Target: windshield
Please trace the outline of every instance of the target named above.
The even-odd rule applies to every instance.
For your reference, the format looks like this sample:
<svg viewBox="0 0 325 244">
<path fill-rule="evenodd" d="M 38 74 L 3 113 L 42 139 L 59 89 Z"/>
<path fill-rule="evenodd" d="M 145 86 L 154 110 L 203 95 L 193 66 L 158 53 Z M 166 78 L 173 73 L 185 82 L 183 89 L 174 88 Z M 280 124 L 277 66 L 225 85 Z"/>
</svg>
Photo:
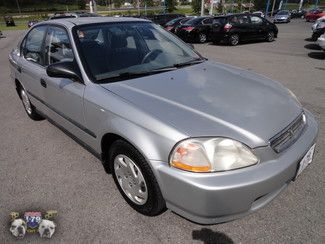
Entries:
<svg viewBox="0 0 325 244">
<path fill-rule="evenodd" d="M 154 24 L 146 22 L 128 22 L 124 23 L 102 23 L 93 25 L 80 26 L 74 29 L 74 35 L 78 46 L 81 52 L 81 57 L 87 71 L 91 75 L 95 82 L 110 82 L 112 78 L 121 77 L 125 77 L 136 74 L 152 74 L 156 72 L 162 72 L 182 67 L 182 64 L 190 65 L 204 60 L 189 46 L 173 35 Z"/>
<path fill-rule="evenodd" d="M 277 13 L 279 14 L 277 15 L 288 15 L 290 13 L 286 11 L 281 11 Z"/>
<path fill-rule="evenodd" d="M 170 21 L 166 23 L 166 26 L 170 26 L 175 24 L 183 19 L 185 17 L 179 17 L 181 18 L 177 18 Z"/>
</svg>

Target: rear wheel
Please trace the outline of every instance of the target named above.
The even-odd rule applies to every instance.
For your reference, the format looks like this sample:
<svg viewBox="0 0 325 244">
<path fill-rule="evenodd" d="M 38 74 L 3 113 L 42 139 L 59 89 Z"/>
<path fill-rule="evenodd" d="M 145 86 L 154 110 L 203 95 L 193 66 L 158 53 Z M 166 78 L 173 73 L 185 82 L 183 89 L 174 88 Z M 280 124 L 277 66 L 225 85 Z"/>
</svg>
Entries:
<svg viewBox="0 0 325 244">
<path fill-rule="evenodd" d="M 229 37 L 229 41 L 230 45 L 234 46 L 238 45 L 239 41 L 239 35 L 237 34 L 233 34 Z"/>
<path fill-rule="evenodd" d="M 274 36 L 275 36 L 273 31 L 269 31 L 266 36 L 266 41 L 270 42 L 274 41 Z"/>
<path fill-rule="evenodd" d="M 203 33 L 199 33 L 199 42 L 201 43 L 205 43 L 207 41 L 207 37 L 206 34 Z"/>
<path fill-rule="evenodd" d="M 150 216 L 154 216 L 159 214 L 165 210 L 165 203 L 158 184 L 154 175 L 150 167 L 143 156 L 130 144 L 122 140 L 118 140 L 112 144 L 109 154 L 109 161 L 114 180 L 121 194 L 131 207 L 142 214 Z"/>
<path fill-rule="evenodd" d="M 29 99 L 28 95 L 24 88 L 20 86 L 19 88 L 19 92 L 22 103 L 27 114 L 32 120 L 36 120 L 36 121 L 44 119 L 40 114 L 38 114 L 35 108 L 31 103 Z"/>
</svg>

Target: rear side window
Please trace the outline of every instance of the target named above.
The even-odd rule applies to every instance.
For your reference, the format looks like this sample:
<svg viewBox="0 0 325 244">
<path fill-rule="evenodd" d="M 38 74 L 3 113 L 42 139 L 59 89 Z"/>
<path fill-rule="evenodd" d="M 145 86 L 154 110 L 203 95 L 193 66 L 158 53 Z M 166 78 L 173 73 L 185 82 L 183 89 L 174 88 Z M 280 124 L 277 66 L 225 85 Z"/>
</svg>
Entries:
<svg viewBox="0 0 325 244">
<path fill-rule="evenodd" d="M 263 23 L 263 21 L 260 17 L 256 16 L 250 16 L 251 22 L 253 24 L 257 24 L 258 25 Z"/>
<path fill-rule="evenodd" d="M 45 63 L 48 65 L 59 62 L 66 61 L 72 61 L 74 56 L 72 50 L 69 38 L 67 33 L 65 29 L 58 27 L 54 26 L 50 26 L 48 30 L 46 38 L 45 47 Z"/>
<path fill-rule="evenodd" d="M 212 18 L 208 18 L 202 21 L 204 22 L 201 22 L 205 25 L 207 25 L 212 24 L 213 20 Z"/>
<path fill-rule="evenodd" d="M 26 60 L 37 63 L 41 65 L 44 65 L 44 57 L 42 51 L 42 46 L 47 27 L 48 26 L 39 26 L 31 30 L 25 39 L 23 43 L 23 54 Z"/>
</svg>

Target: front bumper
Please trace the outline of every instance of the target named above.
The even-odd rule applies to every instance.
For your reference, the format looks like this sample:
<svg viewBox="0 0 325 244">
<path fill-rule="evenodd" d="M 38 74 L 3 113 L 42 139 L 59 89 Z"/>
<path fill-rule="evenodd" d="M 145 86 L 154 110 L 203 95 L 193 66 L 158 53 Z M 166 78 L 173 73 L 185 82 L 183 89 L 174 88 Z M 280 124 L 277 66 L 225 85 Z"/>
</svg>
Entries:
<svg viewBox="0 0 325 244">
<path fill-rule="evenodd" d="M 309 149 L 315 142 L 318 130 L 318 124 L 310 113 L 306 110 L 307 124 L 300 138 L 289 148 L 278 154 L 273 151 L 270 147 L 256 148 L 254 151 L 260 156 L 261 162 L 254 166 L 227 172 L 209 173 L 194 173 L 182 171 L 171 167 L 165 163 L 161 162 L 152 162 L 157 178 L 168 208 L 186 218 L 197 223 L 204 224 L 211 224 L 229 221 L 243 216 L 253 212 L 264 206 L 279 194 L 295 177 L 297 170 L 300 161 Z"/>
<path fill-rule="evenodd" d="M 289 22 L 289 19 L 274 19 L 274 23 L 285 23 Z"/>
</svg>

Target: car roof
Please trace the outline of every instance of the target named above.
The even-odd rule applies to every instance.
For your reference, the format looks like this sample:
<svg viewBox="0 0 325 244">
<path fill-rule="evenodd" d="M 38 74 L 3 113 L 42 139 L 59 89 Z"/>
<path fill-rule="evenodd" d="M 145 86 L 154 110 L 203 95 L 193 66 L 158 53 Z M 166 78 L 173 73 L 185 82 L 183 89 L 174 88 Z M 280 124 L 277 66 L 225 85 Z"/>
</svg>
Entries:
<svg viewBox="0 0 325 244">
<path fill-rule="evenodd" d="M 84 17 L 80 18 L 67 18 L 48 20 L 42 23 L 54 24 L 58 24 L 63 25 L 69 28 L 71 28 L 74 26 L 89 24 L 104 23 L 110 23 L 129 22 L 151 22 L 150 20 L 138 18 L 126 17 Z"/>
</svg>

